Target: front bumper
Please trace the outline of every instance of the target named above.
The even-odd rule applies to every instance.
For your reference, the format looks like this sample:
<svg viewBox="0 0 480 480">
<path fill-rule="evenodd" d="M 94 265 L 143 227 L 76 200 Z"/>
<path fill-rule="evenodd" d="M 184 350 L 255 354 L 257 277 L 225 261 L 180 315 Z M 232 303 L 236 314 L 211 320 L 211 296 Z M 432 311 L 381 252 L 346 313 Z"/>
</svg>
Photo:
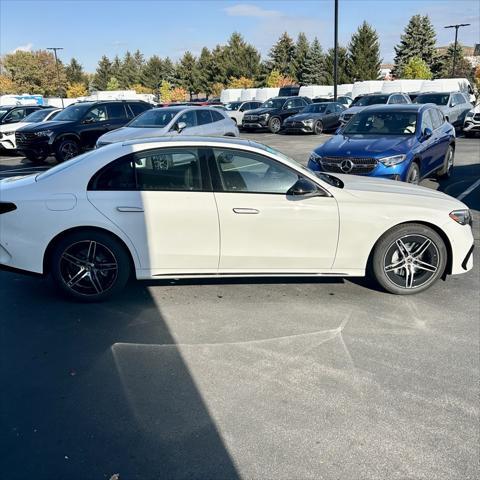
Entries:
<svg viewBox="0 0 480 480">
<path fill-rule="evenodd" d="M 311 125 L 301 124 L 301 125 L 289 123 L 285 123 L 283 126 L 283 130 L 288 133 L 288 132 L 297 133 L 312 133 L 313 131 L 313 125 Z"/>
<path fill-rule="evenodd" d="M 469 120 L 465 120 L 463 128 L 463 131 L 468 132 L 480 132 L 480 123 L 479 121 Z"/>
<path fill-rule="evenodd" d="M 31 152 L 38 155 L 50 155 L 52 152 L 53 154 L 50 142 L 48 137 L 35 137 L 32 135 L 16 135 L 16 140 L 17 150 L 24 152 Z"/>
</svg>

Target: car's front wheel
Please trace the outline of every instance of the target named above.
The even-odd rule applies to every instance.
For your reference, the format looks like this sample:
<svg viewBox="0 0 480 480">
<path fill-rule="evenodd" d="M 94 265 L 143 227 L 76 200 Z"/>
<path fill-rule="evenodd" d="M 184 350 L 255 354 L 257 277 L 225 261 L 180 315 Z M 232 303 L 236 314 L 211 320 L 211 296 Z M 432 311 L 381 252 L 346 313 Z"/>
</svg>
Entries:
<svg viewBox="0 0 480 480">
<path fill-rule="evenodd" d="M 70 159 L 76 156 L 80 153 L 80 148 L 78 142 L 73 139 L 66 139 L 60 141 L 56 147 L 55 152 L 55 156 L 58 162 L 60 163 Z"/>
<path fill-rule="evenodd" d="M 281 128 L 281 122 L 280 118 L 276 117 L 272 117 L 274 118 L 271 118 L 268 125 L 269 127 L 270 132 L 275 134 L 279 132 Z"/>
<path fill-rule="evenodd" d="M 418 185 L 420 181 L 420 170 L 418 165 L 416 162 L 412 162 L 407 172 L 406 178 L 406 182 L 411 184 Z"/>
<path fill-rule="evenodd" d="M 50 259 L 50 269 L 54 282 L 64 294 L 75 299 L 90 302 L 103 300 L 117 293 L 123 289 L 131 273 L 129 257 L 123 245 L 107 233 L 87 230 L 72 233 L 62 238 L 54 247 Z"/>
<path fill-rule="evenodd" d="M 425 290 L 435 283 L 443 274 L 447 264 L 447 251 L 444 241 L 433 229 L 424 225 L 411 223 L 395 227 L 382 236 L 375 247 L 372 258 L 372 268 L 373 274 L 378 283 L 388 292 L 396 294 L 411 294 L 420 292 Z"/>
<path fill-rule="evenodd" d="M 322 121 L 319 120 L 315 122 L 314 127 L 314 133 L 317 135 L 319 135 L 323 133 L 324 127 Z"/>
<path fill-rule="evenodd" d="M 451 175 L 454 163 L 454 155 L 455 151 L 453 146 L 449 145 L 444 158 L 444 163 L 442 167 L 438 172 L 438 177 L 444 179 L 448 179 Z"/>
</svg>

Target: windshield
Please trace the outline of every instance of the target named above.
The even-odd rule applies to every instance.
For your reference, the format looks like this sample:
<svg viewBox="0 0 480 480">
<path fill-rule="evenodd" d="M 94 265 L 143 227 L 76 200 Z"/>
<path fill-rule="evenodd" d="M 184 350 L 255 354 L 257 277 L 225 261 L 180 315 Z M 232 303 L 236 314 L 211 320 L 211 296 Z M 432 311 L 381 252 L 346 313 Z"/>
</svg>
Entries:
<svg viewBox="0 0 480 480">
<path fill-rule="evenodd" d="M 309 105 L 303 109 L 302 113 L 322 113 L 326 111 L 327 105 L 323 104 L 311 104 Z"/>
<path fill-rule="evenodd" d="M 168 125 L 170 122 L 180 110 L 176 109 L 168 108 L 158 108 L 149 110 L 143 113 L 131 121 L 127 126 L 135 128 L 162 128 Z"/>
<path fill-rule="evenodd" d="M 376 95 L 374 96 L 370 96 L 358 97 L 352 102 L 351 106 L 366 106 L 378 104 L 386 104 L 388 100 L 389 96 L 387 95 Z"/>
<path fill-rule="evenodd" d="M 418 95 L 415 100 L 415 103 L 422 104 L 429 103 L 433 103 L 437 105 L 444 106 L 448 104 L 449 96 L 449 94 L 426 94 L 422 95 Z"/>
<path fill-rule="evenodd" d="M 237 110 L 238 110 L 242 103 L 243 102 L 232 102 L 225 105 L 225 109 L 230 111 Z"/>
<path fill-rule="evenodd" d="M 4 116 L 9 110 L 10 109 L 0 109 L 0 117 Z"/>
<path fill-rule="evenodd" d="M 343 131 L 343 135 L 352 135 L 356 134 L 367 135 L 413 135 L 415 131 L 417 119 L 417 112 L 374 112 L 365 111 L 357 113 L 345 127 Z"/>
<path fill-rule="evenodd" d="M 280 99 L 276 98 L 278 99 L 270 99 L 264 102 L 261 106 L 261 107 L 266 108 L 273 108 L 277 109 L 278 108 L 282 108 L 283 105 L 285 101 L 284 99 Z"/>
<path fill-rule="evenodd" d="M 45 117 L 51 113 L 51 110 L 38 110 L 25 117 L 24 122 L 30 122 L 32 123 L 37 122 L 41 122 Z"/>
<path fill-rule="evenodd" d="M 80 103 L 78 104 L 71 105 L 67 107 L 61 112 L 56 116 L 56 120 L 63 121 L 76 121 L 80 120 L 91 106 L 91 104 L 89 103 L 82 104 Z"/>
</svg>

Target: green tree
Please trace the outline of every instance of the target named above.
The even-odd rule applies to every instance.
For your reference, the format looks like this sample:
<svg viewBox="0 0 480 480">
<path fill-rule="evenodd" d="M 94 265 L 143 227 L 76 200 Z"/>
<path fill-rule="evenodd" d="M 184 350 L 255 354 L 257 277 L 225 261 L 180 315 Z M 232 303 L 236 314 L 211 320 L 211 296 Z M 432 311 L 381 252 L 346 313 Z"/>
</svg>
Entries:
<svg viewBox="0 0 480 480">
<path fill-rule="evenodd" d="M 223 62 L 226 71 L 225 74 L 227 78 L 233 77 L 238 78 L 243 76 L 246 77 L 252 77 L 256 75 L 258 71 L 260 63 L 260 54 L 252 45 L 248 44 L 238 32 L 234 32 L 230 37 L 227 45 L 223 47 L 222 52 L 223 58 Z"/>
<path fill-rule="evenodd" d="M 211 68 L 212 64 L 212 55 L 209 49 L 205 47 L 203 47 L 197 63 L 198 78 L 198 82 L 200 91 L 206 94 L 207 98 L 211 95 L 212 91 L 213 77 Z"/>
<path fill-rule="evenodd" d="M 271 70 L 276 70 L 285 76 L 294 76 L 294 65 L 295 45 L 292 39 L 287 32 L 284 32 L 276 43 L 272 47 L 269 54 L 269 62 Z"/>
<path fill-rule="evenodd" d="M 141 84 L 146 87 L 154 91 L 158 96 L 160 87 L 164 78 L 164 64 L 160 57 L 154 55 L 150 57 L 144 66 L 141 73 Z"/>
<path fill-rule="evenodd" d="M 464 53 L 462 45 L 458 43 L 457 44 L 454 78 L 466 78 L 473 82 L 474 80 L 474 69 L 468 60 L 464 58 Z M 455 46 L 452 42 L 448 47 L 446 52 L 440 58 L 440 67 L 439 78 L 451 78 L 453 71 L 453 62 L 455 51 Z"/>
<path fill-rule="evenodd" d="M 199 92 L 200 89 L 199 84 L 199 78 L 197 66 L 196 59 L 190 51 L 186 51 L 184 55 L 181 59 L 178 66 L 178 75 L 180 86 L 186 90 L 190 94 L 190 98 L 194 94 Z"/>
<path fill-rule="evenodd" d="M 421 59 L 417 57 L 413 57 L 403 66 L 403 73 L 402 77 L 406 79 L 426 79 L 428 80 L 432 78 L 432 74 L 426 62 Z"/>
<path fill-rule="evenodd" d="M 400 42 L 395 48 L 394 68 L 393 72 L 396 77 L 400 78 L 403 74 L 403 68 L 412 57 L 417 57 L 424 61 L 432 70 L 436 55 L 435 51 L 436 39 L 436 34 L 432 24 L 428 16 L 417 15 L 411 17 L 401 37 Z"/>
<path fill-rule="evenodd" d="M 325 83 L 325 59 L 319 40 L 315 37 L 310 47 L 305 60 L 302 76 L 302 84 L 309 85 L 320 85 Z"/>
<path fill-rule="evenodd" d="M 301 85 L 306 84 L 305 76 L 306 70 L 306 63 L 310 50 L 310 46 L 307 37 L 302 31 L 298 36 L 295 48 L 294 54 L 293 69 L 296 81 Z"/>
<path fill-rule="evenodd" d="M 112 76 L 109 80 L 106 86 L 106 90 L 111 91 L 121 90 L 119 89 L 121 88 L 119 82 L 116 78 Z"/>
<path fill-rule="evenodd" d="M 116 55 L 113 60 L 111 64 L 111 68 L 110 70 L 111 76 L 113 76 L 118 79 L 121 75 L 122 66 L 122 62 L 118 55 Z"/>
<path fill-rule="evenodd" d="M 225 84 L 228 82 L 227 69 L 224 52 L 224 47 L 218 45 L 212 50 L 211 54 L 210 73 L 210 77 L 214 83 L 218 83 Z"/>
<path fill-rule="evenodd" d="M 145 64 L 145 61 L 144 56 L 138 49 L 134 52 L 133 57 L 136 66 L 138 78 L 139 76 L 140 78 L 141 72 Z"/>
<path fill-rule="evenodd" d="M 381 61 L 380 56 L 380 48 L 377 32 L 365 21 L 352 36 L 348 48 L 348 55 L 347 66 L 349 75 L 354 81 L 377 80 L 379 75 Z"/>
<path fill-rule="evenodd" d="M 339 46 L 338 51 L 338 84 L 345 84 L 352 83 L 352 80 L 348 72 L 348 53 L 346 48 Z M 325 84 L 329 85 L 333 85 L 334 81 L 334 49 L 332 48 L 328 50 L 328 51 L 325 57 L 325 68 L 324 72 L 325 76 Z"/>
<path fill-rule="evenodd" d="M 129 89 L 133 85 L 139 82 L 140 73 L 137 66 L 137 63 L 133 55 L 128 51 L 127 51 L 123 59 L 118 80 L 120 85 L 120 89 Z"/>
<path fill-rule="evenodd" d="M 162 102 L 170 102 L 171 100 L 171 94 L 172 86 L 168 81 L 164 80 L 163 80 L 160 87 L 159 91 L 160 95 L 160 98 Z"/>
<path fill-rule="evenodd" d="M 97 90 L 103 91 L 107 89 L 107 85 L 112 75 L 112 64 L 107 56 L 103 55 L 98 63 L 95 75 L 93 81 L 93 87 Z"/>
<path fill-rule="evenodd" d="M 176 74 L 176 69 L 174 64 L 170 58 L 166 57 L 163 62 L 163 70 L 164 74 L 163 78 L 168 82 L 174 84 L 177 79 Z"/>
<path fill-rule="evenodd" d="M 68 84 L 72 84 L 78 83 L 86 84 L 86 77 L 81 64 L 74 58 L 70 59 L 70 63 L 65 66 L 65 72 Z"/>
</svg>

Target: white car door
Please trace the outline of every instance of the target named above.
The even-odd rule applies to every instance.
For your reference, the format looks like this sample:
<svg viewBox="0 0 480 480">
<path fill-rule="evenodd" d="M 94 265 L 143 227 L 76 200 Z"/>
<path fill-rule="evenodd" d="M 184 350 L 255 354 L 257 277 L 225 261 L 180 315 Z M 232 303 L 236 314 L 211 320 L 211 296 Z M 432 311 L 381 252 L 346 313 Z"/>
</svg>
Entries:
<svg viewBox="0 0 480 480">
<path fill-rule="evenodd" d="M 217 273 L 219 257 L 219 229 L 217 209 L 213 192 L 206 186 L 204 150 L 193 147 L 159 148 L 128 155 L 111 163 L 98 172 L 89 183 L 88 196 L 91 203 L 129 237 L 138 254 L 144 278 L 161 274 Z"/>
<path fill-rule="evenodd" d="M 221 242 L 219 273 L 275 273 L 279 274 L 298 273 L 319 273 L 329 271 L 334 261 L 339 231 L 339 220 L 336 200 L 330 196 L 300 197 L 287 195 L 287 191 L 295 184 L 299 177 L 297 172 L 270 158 L 253 152 L 238 150 L 215 148 L 211 166 L 220 222 Z"/>
</svg>

